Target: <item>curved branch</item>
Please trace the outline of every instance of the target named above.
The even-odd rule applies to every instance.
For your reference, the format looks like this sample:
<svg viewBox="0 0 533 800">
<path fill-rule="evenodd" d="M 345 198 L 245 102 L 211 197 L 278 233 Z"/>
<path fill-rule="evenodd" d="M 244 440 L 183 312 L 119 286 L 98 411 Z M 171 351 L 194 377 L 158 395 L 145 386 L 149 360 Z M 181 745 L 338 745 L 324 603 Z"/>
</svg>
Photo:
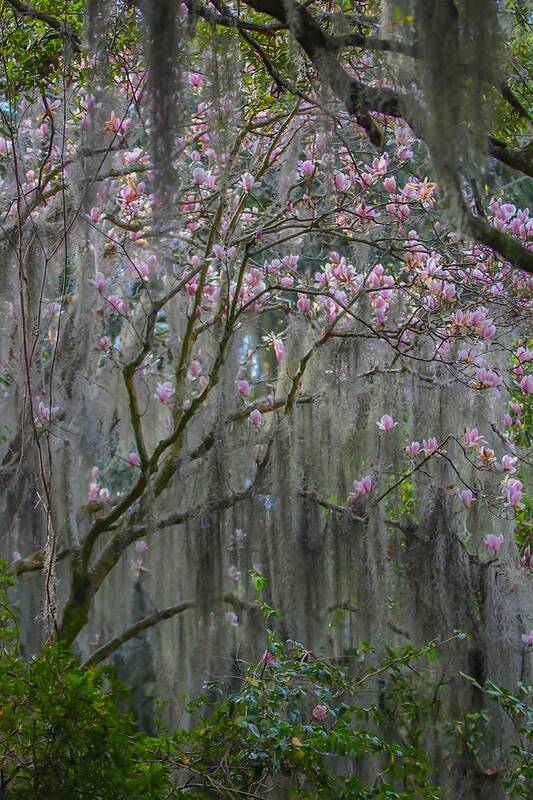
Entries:
<svg viewBox="0 0 533 800">
<path fill-rule="evenodd" d="M 488 147 L 489 155 L 510 167 L 525 174 L 533 178 L 533 141 L 521 149 L 511 148 L 504 142 L 493 137 L 489 137 L 489 143 Z"/>
<path fill-rule="evenodd" d="M 90 655 L 82 665 L 82 669 L 94 666 L 108 657 L 123 644 L 143 631 L 190 608 L 194 608 L 197 604 L 196 601 L 185 601 L 180 604 L 163 609 L 139 620 L 123 632 L 103 645 Z M 245 601 L 232 594 L 228 593 L 223 596 L 222 601 L 240 611 L 255 611 L 260 612 L 260 607 L 255 603 Z"/>
<path fill-rule="evenodd" d="M 533 274 L 533 252 L 520 244 L 519 240 L 505 233 L 490 225 L 485 219 L 469 214 L 464 220 L 467 231 L 475 240 L 488 246 L 497 252 L 507 261 L 515 267 Z"/>
<path fill-rule="evenodd" d="M 119 635 L 115 637 L 103 645 L 90 655 L 82 665 L 84 669 L 95 666 L 113 653 L 122 645 L 146 629 L 154 626 L 164 620 L 169 619 L 178 614 L 196 605 L 196 601 L 185 601 L 180 604 L 163 609 L 139 620 Z"/>
</svg>

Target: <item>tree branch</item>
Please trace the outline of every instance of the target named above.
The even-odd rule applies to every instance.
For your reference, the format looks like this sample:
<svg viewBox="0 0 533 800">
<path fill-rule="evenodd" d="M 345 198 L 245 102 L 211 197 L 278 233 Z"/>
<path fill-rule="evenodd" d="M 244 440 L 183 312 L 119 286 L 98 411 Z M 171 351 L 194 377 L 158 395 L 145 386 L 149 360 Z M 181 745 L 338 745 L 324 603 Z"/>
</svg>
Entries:
<svg viewBox="0 0 533 800">
<path fill-rule="evenodd" d="M 190 608 L 196 606 L 196 601 L 185 601 L 180 604 L 163 609 L 139 620 L 119 635 L 115 637 L 99 648 L 82 664 L 82 668 L 93 667 L 108 657 L 122 645 L 143 631 Z"/>
<path fill-rule="evenodd" d="M 350 46 L 368 50 L 391 52 L 401 54 L 412 58 L 416 58 L 417 54 L 414 46 L 400 40 L 369 37 L 355 33 L 335 36 L 330 39 L 330 46 L 335 50 L 339 50 Z"/>
<path fill-rule="evenodd" d="M 490 155 L 504 164 L 533 178 L 533 142 L 520 149 L 511 148 L 504 142 L 490 136 L 488 150 Z"/>
<path fill-rule="evenodd" d="M 19 0 L 6 0 L 16 13 L 43 22 L 55 31 L 62 37 L 67 38 L 74 52 L 80 52 L 80 38 L 76 33 L 61 20 L 46 12 L 41 11 Z"/>
<path fill-rule="evenodd" d="M 311 500 L 327 510 L 335 513 L 346 514 L 350 514 L 354 521 L 367 524 L 368 520 L 366 517 L 361 517 L 354 514 L 353 507 L 346 505 L 340 505 L 329 502 L 319 497 L 315 492 L 307 490 L 302 490 L 298 492 L 299 496 Z"/>
</svg>

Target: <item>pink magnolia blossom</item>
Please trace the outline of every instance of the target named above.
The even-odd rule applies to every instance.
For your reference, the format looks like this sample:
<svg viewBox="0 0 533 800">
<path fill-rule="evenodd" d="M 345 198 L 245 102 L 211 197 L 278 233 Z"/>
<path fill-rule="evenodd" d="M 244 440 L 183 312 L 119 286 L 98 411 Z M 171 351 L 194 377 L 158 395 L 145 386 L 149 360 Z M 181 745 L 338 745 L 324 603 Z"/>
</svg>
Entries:
<svg viewBox="0 0 533 800">
<path fill-rule="evenodd" d="M 109 295 L 107 299 L 108 303 L 120 314 L 124 313 L 125 308 L 125 304 L 123 299 L 116 295 Z"/>
<path fill-rule="evenodd" d="M 195 167 L 192 173 L 194 182 L 200 187 L 206 184 L 208 178 L 208 174 L 203 168 L 199 167 Z"/>
<path fill-rule="evenodd" d="M 242 175 L 241 180 L 243 187 L 247 192 L 251 191 L 255 183 L 254 177 L 248 172 L 246 172 Z"/>
<path fill-rule="evenodd" d="M 473 505 L 476 500 L 474 493 L 469 489 L 465 489 L 458 492 L 458 496 L 462 503 L 465 508 L 469 508 Z"/>
<path fill-rule="evenodd" d="M 520 383 L 520 387 L 521 391 L 525 394 L 533 394 L 533 375 L 525 375 L 522 379 Z"/>
<path fill-rule="evenodd" d="M 501 380 L 499 376 L 494 371 L 484 368 L 478 368 L 476 371 L 476 377 L 481 389 L 482 388 L 495 388 L 501 384 Z"/>
<path fill-rule="evenodd" d="M 529 646 L 533 646 L 533 629 L 532 629 L 526 634 L 522 634 L 521 636 L 521 640 L 526 644 Z"/>
<path fill-rule="evenodd" d="M 504 537 L 500 534 L 488 534 L 484 540 L 484 544 L 495 552 L 497 552 L 501 547 L 504 541 Z"/>
<path fill-rule="evenodd" d="M 350 180 L 341 172 L 337 172 L 334 179 L 336 189 L 341 192 L 346 191 L 350 186 Z"/>
<path fill-rule="evenodd" d="M 174 390 L 169 382 L 162 383 L 158 383 L 155 390 L 154 398 L 159 400 L 161 403 L 166 403 L 174 392 Z"/>
<path fill-rule="evenodd" d="M 38 405 L 38 413 L 41 418 L 49 422 L 59 410 L 59 406 L 51 406 L 50 404 L 46 404 L 40 401 Z"/>
<path fill-rule="evenodd" d="M 326 718 L 328 714 L 328 710 L 326 706 L 321 704 L 317 704 L 313 709 L 312 713 L 313 719 L 318 720 L 322 720 Z"/>
<path fill-rule="evenodd" d="M 476 448 L 485 442 L 485 439 L 481 436 L 480 436 L 477 428 L 467 428 L 465 433 L 466 443 L 466 447 Z"/>
<path fill-rule="evenodd" d="M 369 474 L 364 476 L 361 480 L 354 481 L 352 487 L 353 491 L 356 495 L 360 495 L 368 493 L 372 490 L 373 485 L 373 481 L 372 476 Z"/>
<path fill-rule="evenodd" d="M 299 167 L 301 172 L 305 177 L 310 178 L 313 174 L 315 170 L 315 163 L 309 159 L 299 163 Z"/>
<path fill-rule="evenodd" d="M 259 430 L 261 423 L 262 417 L 261 413 L 258 409 L 254 409 L 250 415 L 250 423 L 255 430 Z"/>
<path fill-rule="evenodd" d="M 419 455 L 422 448 L 420 442 L 414 441 L 404 449 L 409 457 L 413 458 Z"/>
<path fill-rule="evenodd" d="M 204 83 L 204 76 L 199 73 L 195 72 L 191 72 L 189 76 L 189 81 L 190 85 L 194 88 L 201 88 Z"/>
<path fill-rule="evenodd" d="M 511 473 L 515 472 L 515 466 L 517 462 L 518 458 L 506 454 L 502 457 L 501 464 L 501 470 Z"/>
<path fill-rule="evenodd" d="M 481 465 L 485 467 L 491 467 L 496 461 L 495 451 L 488 447 L 482 446 L 479 451 L 479 457 Z"/>
<path fill-rule="evenodd" d="M 107 488 L 103 487 L 105 488 L 100 489 L 99 494 L 100 499 L 104 502 L 107 502 L 110 498 L 110 492 Z"/>
<path fill-rule="evenodd" d="M 132 466 L 140 467 L 141 465 L 141 461 L 139 456 L 137 452 L 136 451 L 132 451 L 128 453 L 127 458 L 128 463 Z"/>
<path fill-rule="evenodd" d="M 101 272 L 97 272 L 95 278 L 95 284 L 99 292 L 103 292 L 107 288 L 108 282 L 107 278 Z"/>
<path fill-rule="evenodd" d="M 435 452 L 439 447 L 438 440 L 434 437 L 429 437 L 427 440 L 423 438 L 423 448 L 426 454 L 431 454 Z"/>
<path fill-rule="evenodd" d="M 396 423 L 390 415 L 384 414 L 376 424 L 379 429 L 383 432 L 390 432 L 398 425 L 398 421 Z"/>
<path fill-rule="evenodd" d="M 106 336 L 104 336 L 100 338 L 99 343 L 100 349 L 107 353 L 110 352 L 111 348 L 111 341 L 110 337 Z"/>
<path fill-rule="evenodd" d="M 238 381 L 238 388 L 239 392 L 242 397 L 247 397 L 250 393 L 251 389 L 250 385 L 248 381 L 244 379 L 242 379 Z"/>
<path fill-rule="evenodd" d="M 89 485 L 88 494 L 88 498 L 91 502 L 91 500 L 96 500 L 98 495 L 98 484 L 95 482 L 91 482 Z"/>
<path fill-rule="evenodd" d="M 200 375 L 202 368 L 201 363 L 197 360 L 193 360 L 189 366 L 187 373 L 187 379 L 191 381 L 198 377 Z"/>
<path fill-rule="evenodd" d="M 237 627 L 238 625 L 238 615 L 233 611 L 230 611 L 226 612 L 225 617 L 226 621 L 230 623 L 233 627 Z"/>
<path fill-rule="evenodd" d="M 521 555 L 520 562 L 522 567 L 527 568 L 525 569 L 532 568 L 533 570 L 533 555 L 531 551 L 531 548 L 528 544 L 524 549 Z"/>
<path fill-rule="evenodd" d="M 520 363 L 528 362 L 533 360 L 533 350 L 521 346 L 516 350 L 516 355 Z"/>
<path fill-rule="evenodd" d="M 521 507 L 521 503 L 523 491 L 523 484 L 519 479 L 508 478 L 504 484 L 504 493 L 507 499 L 508 503 L 511 507 Z"/>
<path fill-rule="evenodd" d="M 396 190 L 396 179 L 392 176 L 390 176 L 384 179 L 383 184 L 386 190 L 389 194 L 393 194 Z"/>
<path fill-rule="evenodd" d="M 298 310 L 303 312 L 307 312 L 307 313 L 311 311 L 311 302 L 310 298 L 304 295 L 300 295 L 297 301 L 296 306 Z"/>
</svg>

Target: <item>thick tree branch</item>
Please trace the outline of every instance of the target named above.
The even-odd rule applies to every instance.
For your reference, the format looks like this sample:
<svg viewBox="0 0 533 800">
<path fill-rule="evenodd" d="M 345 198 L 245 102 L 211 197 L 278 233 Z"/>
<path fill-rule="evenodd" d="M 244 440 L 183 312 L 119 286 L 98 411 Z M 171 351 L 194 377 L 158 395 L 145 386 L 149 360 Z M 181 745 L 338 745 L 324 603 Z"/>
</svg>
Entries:
<svg viewBox="0 0 533 800">
<path fill-rule="evenodd" d="M 477 241 L 490 247 L 497 252 L 507 261 L 514 266 L 530 273 L 533 274 L 533 252 L 520 244 L 519 240 L 498 230 L 498 229 L 490 225 L 485 219 L 470 214 L 464 219 L 466 231 Z"/>
<path fill-rule="evenodd" d="M 330 46 L 335 50 L 339 50 L 348 47 L 357 47 L 361 49 L 397 53 L 413 58 L 416 58 L 416 48 L 408 43 L 400 40 L 369 37 L 356 33 L 335 36 L 330 39 Z"/>
<path fill-rule="evenodd" d="M 65 604 L 59 637 L 65 644 L 70 644 L 87 622 L 92 601 L 106 577 L 117 563 L 129 545 L 150 532 L 148 526 L 134 526 L 131 519 L 124 519 L 120 528 L 103 548 L 92 567 L 82 558 L 73 559 L 71 584 L 68 602 Z M 181 524 L 200 515 L 220 512 L 247 498 L 252 493 L 258 479 L 268 462 L 271 449 L 271 440 L 269 440 L 264 454 L 258 464 L 254 480 L 246 489 L 211 502 L 204 501 L 191 509 L 171 515 L 156 523 L 153 529 L 160 530 L 169 526 Z"/>
<path fill-rule="evenodd" d="M 103 645 L 90 655 L 82 665 L 82 668 L 94 667 L 110 656 L 121 646 L 132 638 L 147 629 L 153 627 L 163 621 L 171 618 L 197 605 L 196 601 L 185 601 L 177 605 L 165 608 L 139 620 L 120 634 Z M 240 599 L 236 595 L 229 593 L 223 596 L 222 601 L 240 611 L 253 611 L 260 612 L 260 605 Z"/>
<path fill-rule="evenodd" d="M 122 645 L 143 631 L 156 625 L 161 621 L 169 619 L 182 612 L 196 605 L 196 601 L 185 601 L 180 604 L 166 608 L 153 614 L 139 620 L 119 635 L 115 637 L 99 648 L 82 664 L 82 668 L 94 667 L 113 653 Z"/>
<path fill-rule="evenodd" d="M 511 148 L 505 143 L 493 137 L 489 137 L 489 154 L 494 158 L 512 168 L 525 174 L 533 178 L 533 141 L 524 147 L 519 149 Z"/>
</svg>

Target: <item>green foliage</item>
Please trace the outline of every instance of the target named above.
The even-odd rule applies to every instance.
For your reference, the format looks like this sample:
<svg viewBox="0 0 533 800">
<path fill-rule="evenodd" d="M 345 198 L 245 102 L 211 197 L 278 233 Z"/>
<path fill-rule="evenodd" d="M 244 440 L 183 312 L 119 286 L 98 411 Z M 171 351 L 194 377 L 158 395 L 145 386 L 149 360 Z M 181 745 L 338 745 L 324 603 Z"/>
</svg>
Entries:
<svg viewBox="0 0 533 800">
<path fill-rule="evenodd" d="M 530 113 L 533 103 L 533 87 L 531 77 L 533 73 L 533 30 L 531 26 L 531 17 L 523 0 L 507 0 L 505 12 L 502 18 L 504 26 L 504 35 L 503 72 L 507 77 L 505 83 L 525 110 Z M 505 98 L 500 94 L 495 96 L 496 106 L 496 114 L 493 133 L 496 137 L 515 145 L 519 145 L 521 137 L 530 135 L 530 121 L 525 117 L 517 113 Z"/>
<path fill-rule="evenodd" d="M 106 669 L 82 670 L 69 652 L 57 644 L 47 644 L 36 658 L 26 661 L 20 656 L 15 622 L 6 599 L 6 590 L 11 580 L 0 571 L 0 796 L 15 800 L 48 800 L 55 797 L 64 800 L 158 800 L 165 797 L 169 782 L 169 768 L 151 757 L 151 740 L 136 733 L 133 721 L 118 710 L 116 703 L 121 692 Z"/>
<path fill-rule="evenodd" d="M 469 714 L 462 720 L 455 721 L 456 731 L 464 743 L 465 747 L 486 774 L 496 771 L 501 774 L 501 783 L 506 792 L 506 798 L 524 798 L 531 797 L 533 793 L 533 687 L 519 682 L 515 691 L 511 691 L 488 680 L 482 686 L 470 676 L 463 675 L 469 681 L 504 712 L 514 731 L 514 741 L 498 766 L 483 764 L 480 752 L 485 738 L 485 731 L 480 728 L 480 723 L 485 730 L 491 718 L 485 712 Z"/>
<path fill-rule="evenodd" d="M 70 70 L 69 59 L 65 59 L 65 49 L 62 35 L 45 21 L 22 15 L 14 10 L 5 0 L 0 0 L 0 37 L 2 41 L 2 62 L 0 70 L 0 88 L 4 94 L 13 99 L 16 94 L 37 91 L 45 92 L 62 75 L 67 76 Z M 52 0 L 32 0 L 31 5 L 35 10 L 56 18 L 75 35 L 80 36 L 86 3 L 82 0 L 69 1 L 60 5 Z"/>
<path fill-rule="evenodd" d="M 352 669 L 316 657 L 296 641 L 281 642 L 270 632 L 265 653 L 259 664 L 249 666 L 240 677 L 240 688 L 216 706 L 213 714 L 190 732 L 177 734 L 174 740 L 182 750 L 182 797 L 201 798 L 208 786 L 213 797 L 233 796 L 231 789 L 264 797 L 274 785 L 283 782 L 291 788 L 291 796 L 302 798 L 351 798 L 439 798 L 441 792 L 432 779 L 433 770 L 422 742 L 410 742 L 390 734 L 385 736 L 380 727 L 386 717 L 382 706 L 385 672 L 414 676 L 411 665 L 433 653 L 433 648 L 388 648 L 378 666 L 366 664 L 376 652 L 369 646 L 362 646 L 353 656 L 357 664 L 363 663 L 354 676 Z M 219 684 L 212 683 L 206 688 L 221 691 Z M 196 713 L 199 704 L 197 700 L 188 710 Z M 194 787 L 190 785 L 191 774 L 195 776 Z"/>
<path fill-rule="evenodd" d="M 118 710 L 119 689 L 108 669 L 82 669 L 70 653 L 56 643 L 46 644 L 36 658 L 26 661 L 19 655 L 17 625 L 6 594 L 13 582 L 0 563 L 0 796 L 9 800 L 136 800 L 199 800 L 206 797 L 236 799 L 246 795 L 266 799 L 281 785 L 295 798 L 329 800 L 434 800 L 441 797 L 427 745 L 427 732 L 444 722 L 441 692 L 447 685 L 437 652 L 442 644 L 378 648 L 364 642 L 339 659 L 319 658 L 295 640 L 282 641 L 269 630 L 265 652 L 258 663 L 240 664 L 228 696 L 224 684 L 214 681 L 206 685 L 206 693 L 190 702 L 187 708 L 194 723 L 191 729 L 149 737 L 136 731 L 132 719 Z M 510 718 L 517 736 L 497 772 L 509 799 L 526 797 L 532 782 L 531 744 L 533 728 L 531 689 L 520 684 L 515 694 L 489 681 L 483 687 L 469 679 Z M 450 765 L 469 756 L 478 770 L 491 771 L 481 752 L 491 719 L 485 709 L 446 724 L 459 745 L 450 755 Z M 257 571 L 253 577 L 262 590 L 266 581 Z M 262 603 L 263 614 L 270 619 L 276 612 Z M 449 641 L 467 638 L 457 630 Z"/>
</svg>

